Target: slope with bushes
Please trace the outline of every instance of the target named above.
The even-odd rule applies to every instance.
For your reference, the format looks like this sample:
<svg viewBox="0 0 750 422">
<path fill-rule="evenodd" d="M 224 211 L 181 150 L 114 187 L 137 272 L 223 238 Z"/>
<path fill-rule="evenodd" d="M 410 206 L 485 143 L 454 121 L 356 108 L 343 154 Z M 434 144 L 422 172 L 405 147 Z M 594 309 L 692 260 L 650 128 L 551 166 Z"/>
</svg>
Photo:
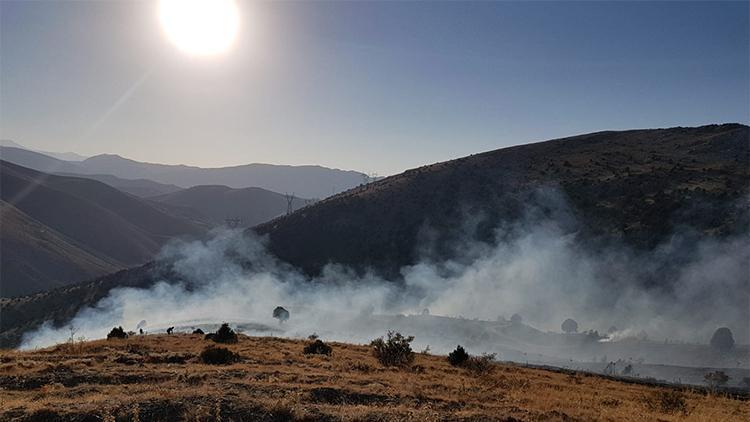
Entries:
<svg viewBox="0 0 750 422">
<path fill-rule="evenodd" d="M 416 354 L 410 366 L 382 366 L 375 357 L 371 346 L 331 343 L 330 354 L 304 354 L 307 342 L 274 338 L 256 338 L 240 335 L 238 343 L 218 346 L 198 335 L 179 334 L 171 335 L 149 335 L 89 342 L 72 341 L 49 349 L 24 352 L 0 352 L 0 386 L 3 390 L 0 419 L 9 421 L 32 420 L 252 420 L 256 421 L 329 420 L 503 420 L 526 421 L 549 420 L 712 420 L 743 421 L 750 411 L 749 401 L 700 391 L 625 383 L 595 375 L 527 368 L 506 363 L 486 362 L 493 369 L 479 372 L 450 365 L 445 356 Z"/>
<path fill-rule="evenodd" d="M 254 231 L 269 236 L 271 250 L 282 259 L 316 275 L 330 261 L 363 270 L 376 270 L 392 278 L 399 277 L 401 268 L 425 257 L 441 260 L 454 255 L 456 246 L 468 240 L 492 243 L 497 228 L 534 219 L 552 218 L 592 248 L 615 242 L 648 251 L 678 232 L 697 237 L 720 237 L 747 233 L 750 220 L 745 202 L 749 191 L 750 131 L 746 125 L 726 124 L 699 127 L 601 132 L 496 150 L 410 170 L 337 195 L 298 212 L 258 226 Z"/>
</svg>

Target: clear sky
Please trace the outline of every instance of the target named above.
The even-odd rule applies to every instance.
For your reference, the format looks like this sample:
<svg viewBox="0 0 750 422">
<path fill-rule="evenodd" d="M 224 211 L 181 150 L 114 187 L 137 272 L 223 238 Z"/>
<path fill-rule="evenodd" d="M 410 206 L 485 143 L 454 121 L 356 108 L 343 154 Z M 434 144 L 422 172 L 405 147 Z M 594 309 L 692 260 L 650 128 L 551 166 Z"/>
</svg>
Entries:
<svg viewBox="0 0 750 422">
<path fill-rule="evenodd" d="M 155 2 L 143 1 L 4 1 L 0 2 L 0 136 L 40 150 L 79 152 L 83 154 L 114 153 L 142 161 L 217 166 L 262 162 L 285 164 L 317 164 L 389 175 L 412 167 L 506 146 L 600 130 L 684 126 L 726 122 L 748 123 L 750 113 L 749 2 L 672 2 L 484 3 L 240 2 L 240 29 L 235 43 L 226 53 L 212 57 L 191 57 L 169 44 L 160 26 Z"/>
</svg>

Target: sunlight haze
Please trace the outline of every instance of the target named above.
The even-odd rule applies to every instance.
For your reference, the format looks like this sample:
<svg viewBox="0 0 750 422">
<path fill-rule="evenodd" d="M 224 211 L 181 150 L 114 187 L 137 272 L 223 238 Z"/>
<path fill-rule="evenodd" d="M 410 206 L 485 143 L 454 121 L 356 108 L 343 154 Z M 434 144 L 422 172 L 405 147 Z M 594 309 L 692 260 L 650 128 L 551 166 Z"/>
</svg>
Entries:
<svg viewBox="0 0 750 422">
<path fill-rule="evenodd" d="M 282 164 L 313 164 L 390 175 L 412 167 L 511 145 L 599 130 L 696 125 L 719 122 L 748 122 L 748 3 L 737 2 L 713 6 L 703 3 L 499 3 L 238 2 L 238 31 L 233 41 L 230 27 L 214 47 L 222 53 L 207 56 L 186 53 L 167 38 L 159 20 L 157 2 L 1 2 L 2 76 L 1 117 L 2 137 L 35 149 L 92 155 L 109 152 L 142 161 L 203 166 L 223 166 L 259 162 Z"/>
</svg>

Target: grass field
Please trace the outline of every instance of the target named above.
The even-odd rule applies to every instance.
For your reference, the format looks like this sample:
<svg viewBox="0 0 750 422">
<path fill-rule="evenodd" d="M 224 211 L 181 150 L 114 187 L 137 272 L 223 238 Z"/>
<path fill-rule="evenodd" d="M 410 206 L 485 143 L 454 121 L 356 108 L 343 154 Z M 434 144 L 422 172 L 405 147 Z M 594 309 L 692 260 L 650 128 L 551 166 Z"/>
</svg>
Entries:
<svg viewBox="0 0 750 422">
<path fill-rule="evenodd" d="M 726 396 L 624 383 L 593 375 L 578 373 L 569 374 L 498 363 L 479 373 L 450 365 L 445 357 L 418 353 L 409 368 L 383 367 L 373 355 L 370 346 L 333 343 L 331 356 L 302 354 L 307 341 L 240 336 L 237 344 L 223 345 L 239 355 L 239 361 L 226 365 L 203 364 L 199 355 L 211 342 L 198 335 L 177 334 L 137 336 L 122 340 L 104 340 L 59 345 L 51 348 L 27 352 L 0 351 L 0 420 L 79 420 L 130 421 L 175 420 L 367 420 L 478 420 L 693 420 L 702 421 L 749 420 L 750 402 Z"/>
</svg>

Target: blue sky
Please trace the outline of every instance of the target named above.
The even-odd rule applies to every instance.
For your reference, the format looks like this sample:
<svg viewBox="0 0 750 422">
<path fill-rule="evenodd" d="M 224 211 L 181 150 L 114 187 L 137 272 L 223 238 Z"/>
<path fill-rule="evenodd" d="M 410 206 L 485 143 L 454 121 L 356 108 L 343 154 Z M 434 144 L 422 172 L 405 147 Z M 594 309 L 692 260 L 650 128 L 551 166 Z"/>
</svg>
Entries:
<svg viewBox="0 0 750 422">
<path fill-rule="evenodd" d="M 491 149 L 599 130 L 699 125 L 726 122 L 747 122 L 750 118 L 749 11 L 747 2 L 484 2 L 386 2 L 240 2 L 241 28 L 234 46 L 222 56 L 204 58 L 188 57 L 168 43 L 159 25 L 154 1 L 86 2 L 1 1 L 0 6 L 0 136 L 38 149 L 88 154 L 113 153 L 144 161 L 214 166 L 261 162 L 285 164 L 314 164 L 386 174 Z"/>
</svg>

